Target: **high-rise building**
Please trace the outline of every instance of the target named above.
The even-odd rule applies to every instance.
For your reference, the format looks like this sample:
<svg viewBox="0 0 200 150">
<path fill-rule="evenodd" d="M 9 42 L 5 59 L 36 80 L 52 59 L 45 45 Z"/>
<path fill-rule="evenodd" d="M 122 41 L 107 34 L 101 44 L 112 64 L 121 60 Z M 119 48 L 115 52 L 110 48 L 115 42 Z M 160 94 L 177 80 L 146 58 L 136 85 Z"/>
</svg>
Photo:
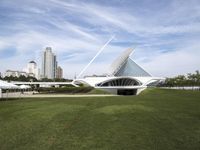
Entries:
<svg viewBox="0 0 200 150">
<path fill-rule="evenodd" d="M 27 66 L 24 70 L 25 72 L 29 74 L 29 76 L 32 76 L 36 78 L 36 79 L 40 79 L 40 74 L 39 70 L 35 61 L 30 61 L 27 65 Z"/>
<path fill-rule="evenodd" d="M 56 78 L 61 79 L 63 78 L 63 69 L 59 66 L 57 67 Z"/>
<path fill-rule="evenodd" d="M 42 56 L 42 78 L 54 79 L 56 76 L 56 70 L 57 66 L 56 55 L 52 52 L 52 48 L 50 47 L 46 47 L 46 48 Z"/>
</svg>

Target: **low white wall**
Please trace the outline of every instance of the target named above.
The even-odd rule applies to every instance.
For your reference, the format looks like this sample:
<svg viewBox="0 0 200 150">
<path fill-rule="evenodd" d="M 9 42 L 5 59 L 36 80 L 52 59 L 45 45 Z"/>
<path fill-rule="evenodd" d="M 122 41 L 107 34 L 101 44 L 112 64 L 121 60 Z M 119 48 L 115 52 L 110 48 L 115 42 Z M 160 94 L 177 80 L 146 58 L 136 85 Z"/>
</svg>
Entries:
<svg viewBox="0 0 200 150">
<path fill-rule="evenodd" d="M 118 94 L 118 90 L 120 89 L 124 89 L 123 88 L 97 88 L 97 89 L 109 92 L 110 93 L 117 95 Z M 140 88 L 136 89 L 137 91 L 136 95 L 140 94 L 142 91 L 146 89 L 146 87 L 142 87 L 144 88 Z M 129 90 L 131 89 L 126 89 Z M 125 88 L 124 90 L 126 90 Z"/>
<path fill-rule="evenodd" d="M 146 89 L 146 87 L 144 88 L 138 89 L 137 91 L 137 95 L 141 93 L 142 91 Z"/>
</svg>

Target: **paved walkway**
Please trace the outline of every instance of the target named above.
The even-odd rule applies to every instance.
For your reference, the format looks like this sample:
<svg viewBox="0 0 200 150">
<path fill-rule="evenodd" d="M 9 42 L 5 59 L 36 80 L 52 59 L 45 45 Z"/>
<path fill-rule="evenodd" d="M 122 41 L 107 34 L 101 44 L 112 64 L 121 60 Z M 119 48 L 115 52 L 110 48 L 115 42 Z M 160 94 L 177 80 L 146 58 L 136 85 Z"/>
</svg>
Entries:
<svg viewBox="0 0 200 150">
<path fill-rule="evenodd" d="M 105 97 L 112 96 L 116 96 L 118 95 L 104 94 L 37 94 L 27 93 L 21 94 L 20 92 L 16 92 L 14 93 L 3 93 L 3 98 L 21 98 L 19 97 L 28 98 L 32 98 L 36 97 L 34 98 L 45 97 Z"/>
<path fill-rule="evenodd" d="M 26 96 L 28 95 L 21 96 L 24 97 L 104 97 L 113 96 L 117 96 L 115 95 L 106 95 L 100 94 L 102 95 L 98 94 L 83 95 L 79 94 L 81 95 L 76 94 L 78 95 L 72 95 L 58 94 L 35 94 L 37 95 L 32 95 Z"/>
</svg>

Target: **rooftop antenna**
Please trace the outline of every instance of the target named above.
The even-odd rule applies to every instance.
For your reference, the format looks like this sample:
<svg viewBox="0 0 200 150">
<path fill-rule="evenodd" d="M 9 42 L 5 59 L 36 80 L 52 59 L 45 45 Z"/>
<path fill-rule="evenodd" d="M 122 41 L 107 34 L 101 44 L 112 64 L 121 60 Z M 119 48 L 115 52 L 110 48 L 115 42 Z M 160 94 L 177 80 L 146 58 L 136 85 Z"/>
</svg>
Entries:
<svg viewBox="0 0 200 150">
<path fill-rule="evenodd" d="M 115 36 L 113 35 L 101 48 L 98 52 L 93 58 L 83 69 L 79 74 L 77 77 L 78 78 L 82 77 L 81 76 L 90 65 L 96 58 L 104 49 L 113 39 Z"/>
</svg>

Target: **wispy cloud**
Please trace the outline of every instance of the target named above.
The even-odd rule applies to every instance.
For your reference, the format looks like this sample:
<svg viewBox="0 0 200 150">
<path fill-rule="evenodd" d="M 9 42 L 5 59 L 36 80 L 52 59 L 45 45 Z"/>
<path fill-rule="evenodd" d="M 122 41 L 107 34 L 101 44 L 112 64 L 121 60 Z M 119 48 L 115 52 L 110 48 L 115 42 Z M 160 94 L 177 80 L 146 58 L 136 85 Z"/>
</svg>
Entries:
<svg viewBox="0 0 200 150">
<path fill-rule="evenodd" d="M 40 1 L 22 0 L 17 1 L 13 0 L 8 1 L 2 0 L 0 4 L 0 63 L 4 64 L 0 69 L 2 73 L 7 69 L 22 69 L 30 59 L 35 59 L 40 66 L 40 56 L 43 50 L 47 46 L 52 46 L 54 51 L 58 56 L 59 63 L 64 69 L 66 77 L 73 77 L 75 72 L 78 72 L 95 54 L 102 45 L 109 39 L 111 35 L 116 34 L 115 38 L 91 67 L 87 72 L 104 72 L 106 67 L 101 67 L 102 61 L 106 64 L 110 61 L 127 47 L 135 47 L 135 51 L 132 57 L 140 64 L 144 66 L 149 72 L 155 75 L 174 75 L 189 72 L 200 68 L 200 63 L 198 57 L 200 45 L 198 41 L 200 37 L 200 3 L 198 0 L 186 1 L 173 0 L 167 1 L 158 1 L 154 0 L 146 1 L 107 1 L 104 3 L 101 1 L 89 1 L 75 0 L 71 1 L 57 0 Z M 18 60 L 18 65 L 12 65 Z"/>
</svg>

